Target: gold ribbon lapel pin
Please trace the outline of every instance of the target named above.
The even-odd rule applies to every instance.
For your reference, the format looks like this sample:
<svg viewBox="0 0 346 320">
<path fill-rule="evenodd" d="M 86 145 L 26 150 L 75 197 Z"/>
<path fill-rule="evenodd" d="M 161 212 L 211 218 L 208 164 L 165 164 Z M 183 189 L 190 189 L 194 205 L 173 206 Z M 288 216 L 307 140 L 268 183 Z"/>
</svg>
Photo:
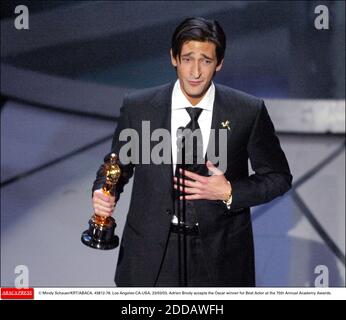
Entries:
<svg viewBox="0 0 346 320">
<path fill-rule="evenodd" d="M 230 132 L 230 124 L 229 120 L 225 120 L 227 121 L 221 122 L 222 127 L 225 128 L 227 128 Z"/>
</svg>

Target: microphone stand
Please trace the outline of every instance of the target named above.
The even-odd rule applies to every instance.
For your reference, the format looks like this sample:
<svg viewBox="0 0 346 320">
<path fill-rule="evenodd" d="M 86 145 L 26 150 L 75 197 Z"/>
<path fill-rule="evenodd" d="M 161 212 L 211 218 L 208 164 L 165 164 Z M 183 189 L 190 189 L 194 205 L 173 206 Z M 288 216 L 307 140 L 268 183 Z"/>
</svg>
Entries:
<svg viewBox="0 0 346 320">
<path fill-rule="evenodd" d="M 178 171 L 177 183 L 178 189 L 178 194 L 183 194 L 183 200 L 178 199 L 178 227 L 179 225 L 178 232 L 178 262 L 179 282 L 180 286 L 187 287 L 187 244 L 186 233 L 180 229 L 180 224 L 181 220 L 184 224 L 186 221 L 186 207 L 184 178 L 182 174 Z M 186 170 L 185 155 L 186 151 L 185 146 L 185 137 L 183 134 L 180 138 L 178 134 L 178 139 L 181 139 L 181 155 L 182 153 L 181 162 L 181 166 L 182 170 Z M 177 129 L 184 130 L 184 126 Z M 182 187 L 182 193 L 180 193 L 180 187 Z M 183 248 L 181 248 L 181 243 L 183 243 Z M 182 272 L 183 274 L 183 280 L 182 277 Z"/>
</svg>

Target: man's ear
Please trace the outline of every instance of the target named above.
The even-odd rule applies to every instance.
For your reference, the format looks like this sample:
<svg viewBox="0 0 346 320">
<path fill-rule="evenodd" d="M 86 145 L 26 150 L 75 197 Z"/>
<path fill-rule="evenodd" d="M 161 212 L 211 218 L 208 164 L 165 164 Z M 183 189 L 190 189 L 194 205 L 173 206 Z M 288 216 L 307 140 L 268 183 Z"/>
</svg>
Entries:
<svg viewBox="0 0 346 320">
<path fill-rule="evenodd" d="M 170 49 L 171 62 L 174 67 L 177 67 L 177 61 L 173 56 L 172 49 Z"/>
<path fill-rule="evenodd" d="M 216 68 L 215 70 L 216 72 L 220 71 L 223 65 L 224 60 L 224 58 Z"/>
</svg>

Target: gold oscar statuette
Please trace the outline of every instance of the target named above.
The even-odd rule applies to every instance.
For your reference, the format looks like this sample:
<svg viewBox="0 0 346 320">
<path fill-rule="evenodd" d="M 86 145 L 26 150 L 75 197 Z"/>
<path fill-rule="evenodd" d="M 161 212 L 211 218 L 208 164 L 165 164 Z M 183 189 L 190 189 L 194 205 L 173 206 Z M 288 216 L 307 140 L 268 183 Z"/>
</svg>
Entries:
<svg viewBox="0 0 346 320">
<path fill-rule="evenodd" d="M 82 243 L 90 247 L 98 249 L 107 250 L 112 249 L 117 247 L 119 243 L 119 239 L 114 233 L 116 226 L 115 221 L 113 217 L 104 217 L 94 214 L 89 221 L 89 229 L 83 232 L 81 239 Z M 105 161 L 104 166 L 104 175 L 106 180 L 102 188 L 103 194 L 114 196 L 115 187 L 121 174 L 120 167 L 118 163 L 118 157 L 114 152 L 110 156 L 109 160 Z"/>
</svg>

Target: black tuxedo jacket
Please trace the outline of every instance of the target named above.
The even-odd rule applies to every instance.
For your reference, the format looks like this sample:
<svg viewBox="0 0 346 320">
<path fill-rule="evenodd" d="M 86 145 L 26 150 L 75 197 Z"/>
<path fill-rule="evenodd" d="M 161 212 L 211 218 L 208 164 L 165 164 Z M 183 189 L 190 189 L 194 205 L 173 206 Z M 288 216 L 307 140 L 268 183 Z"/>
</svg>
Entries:
<svg viewBox="0 0 346 320">
<path fill-rule="evenodd" d="M 224 176 L 231 182 L 233 193 L 233 200 L 230 210 L 221 201 L 199 200 L 195 202 L 197 209 L 200 233 L 209 270 L 213 278 L 214 286 L 255 286 L 254 249 L 250 212 L 249 208 L 270 201 L 290 189 L 292 178 L 288 164 L 263 101 L 247 94 L 221 85 L 216 85 L 214 106 L 211 127 L 217 131 L 222 128 L 221 122 L 229 120 L 229 130 L 227 130 L 227 169 Z M 134 180 L 130 206 L 121 243 L 115 279 L 117 286 L 153 286 L 158 274 L 169 232 L 173 211 L 173 181 L 171 164 L 141 164 L 142 151 L 140 147 L 139 153 L 140 164 L 122 165 L 123 174 L 117 185 L 117 196 L 119 196 L 128 180 L 134 172 Z M 142 146 L 142 120 L 150 121 L 150 131 L 161 128 L 171 129 L 171 97 L 174 83 L 158 87 L 139 91 L 125 97 L 121 111 L 121 117 L 113 138 L 112 151 L 119 154 L 120 148 L 126 143 L 119 140 L 120 131 L 127 128 L 135 129 L 139 135 L 140 146 Z M 104 180 L 101 167 L 97 174 L 93 189 L 99 188 Z M 248 158 L 255 174 L 249 176 L 248 167 Z M 151 149 L 159 142 L 150 142 Z M 216 155 L 221 146 L 216 145 Z"/>
</svg>

